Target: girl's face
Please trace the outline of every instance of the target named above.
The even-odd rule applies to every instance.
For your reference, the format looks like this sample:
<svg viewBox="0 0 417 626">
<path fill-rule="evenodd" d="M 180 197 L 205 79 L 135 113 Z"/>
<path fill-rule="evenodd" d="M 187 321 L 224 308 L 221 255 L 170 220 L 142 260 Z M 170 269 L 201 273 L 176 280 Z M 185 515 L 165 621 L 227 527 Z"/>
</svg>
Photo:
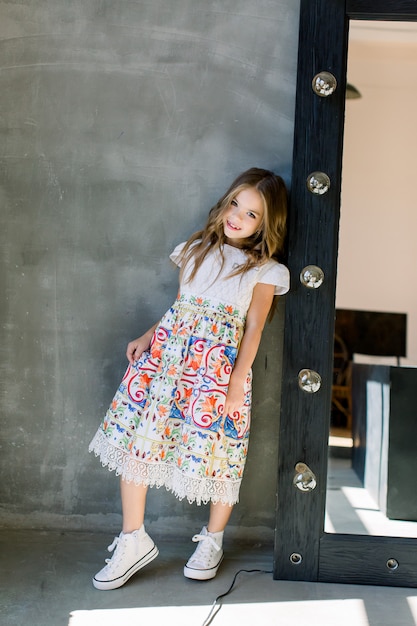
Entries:
<svg viewBox="0 0 417 626">
<path fill-rule="evenodd" d="M 264 210 L 262 198 L 259 192 L 254 188 L 248 188 L 239 192 L 231 202 L 229 206 L 225 211 L 223 217 L 223 221 L 224 233 L 227 238 L 234 240 L 249 238 L 258 230 L 262 223 Z"/>
</svg>

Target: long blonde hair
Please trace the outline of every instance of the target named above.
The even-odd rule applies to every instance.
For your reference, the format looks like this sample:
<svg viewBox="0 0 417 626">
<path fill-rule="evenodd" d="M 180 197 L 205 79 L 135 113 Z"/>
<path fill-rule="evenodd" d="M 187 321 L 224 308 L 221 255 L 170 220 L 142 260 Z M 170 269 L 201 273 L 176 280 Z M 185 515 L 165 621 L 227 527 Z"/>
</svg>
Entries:
<svg viewBox="0 0 417 626">
<path fill-rule="evenodd" d="M 223 221 L 224 213 L 234 198 L 244 189 L 253 188 L 258 191 L 262 199 L 264 211 L 261 225 L 256 233 L 250 237 L 241 241 L 239 246 L 244 250 L 247 256 L 247 261 L 233 272 L 234 276 L 245 272 L 253 267 L 262 265 L 271 259 L 279 259 L 283 251 L 286 231 L 287 203 L 287 191 L 283 179 L 271 171 L 258 168 L 252 168 L 240 174 L 233 182 L 227 191 L 211 209 L 205 227 L 191 236 L 186 243 L 181 254 L 182 260 L 182 273 L 186 265 L 192 260 L 194 265 L 187 280 L 191 282 L 210 250 L 218 249 L 223 258 L 223 245 L 228 242 L 224 234 Z"/>
</svg>

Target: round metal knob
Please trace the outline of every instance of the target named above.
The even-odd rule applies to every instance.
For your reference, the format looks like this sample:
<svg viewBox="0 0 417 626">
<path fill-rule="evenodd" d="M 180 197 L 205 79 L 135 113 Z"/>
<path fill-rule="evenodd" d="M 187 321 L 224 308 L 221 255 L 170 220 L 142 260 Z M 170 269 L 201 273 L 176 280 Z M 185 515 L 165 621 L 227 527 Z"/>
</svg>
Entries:
<svg viewBox="0 0 417 626">
<path fill-rule="evenodd" d="M 293 483 L 295 487 L 304 492 L 309 492 L 315 489 L 317 482 L 316 477 L 310 468 L 304 463 L 298 462 L 295 466 L 295 475 L 293 479 Z"/>
</svg>

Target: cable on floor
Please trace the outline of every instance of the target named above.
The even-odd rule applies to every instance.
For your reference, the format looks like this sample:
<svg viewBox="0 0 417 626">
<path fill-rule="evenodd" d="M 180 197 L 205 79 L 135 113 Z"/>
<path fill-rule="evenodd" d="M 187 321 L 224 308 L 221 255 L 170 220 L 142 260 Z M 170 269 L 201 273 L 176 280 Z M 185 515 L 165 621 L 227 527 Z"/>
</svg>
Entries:
<svg viewBox="0 0 417 626">
<path fill-rule="evenodd" d="M 221 599 L 228 595 L 232 591 L 238 576 L 241 573 L 255 573 L 255 572 L 268 574 L 272 574 L 274 572 L 258 569 L 253 569 L 249 570 L 243 569 L 239 569 L 235 574 L 231 584 L 228 590 L 222 594 L 218 595 L 215 599 L 208 615 L 201 626 L 209 626 L 213 621 L 217 614 L 220 610 L 222 606 Z"/>
</svg>

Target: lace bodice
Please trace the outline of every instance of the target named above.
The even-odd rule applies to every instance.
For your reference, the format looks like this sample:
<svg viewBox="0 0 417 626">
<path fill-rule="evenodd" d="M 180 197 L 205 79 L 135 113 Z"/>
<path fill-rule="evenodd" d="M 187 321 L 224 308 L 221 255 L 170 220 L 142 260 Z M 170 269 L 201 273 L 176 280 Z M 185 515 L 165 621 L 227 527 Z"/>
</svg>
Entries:
<svg viewBox="0 0 417 626">
<path fill-rule="evenodd" d="M 190 274 L 192 268 L 186 268 L 180 286 L 181 293 L 189 294 L 232 305 L 240 310 L 241 316 L 245 316 L 252 300 L 253 289 L 257 283 L 274 284 L 276 295 L 281 295 L 287 292 L 289 288 L 289 272 L 286 266 L 272 260 L 261 266 L 253 268 L 243 274 L 229 276 L 235 271 L 237 267 L 245 263 L 246 259 L 245 252 L 238 248 L 224 244 L 224 265 L 221 269 L 222 260 L 219 251 L 209 253 L 192 281 L 187 282 L 187 278 Z M 181 243 L 175 248 L 170 257 L 178 266 L 181 262 L 180 255 L 185 243 Z"/>
</svg>

